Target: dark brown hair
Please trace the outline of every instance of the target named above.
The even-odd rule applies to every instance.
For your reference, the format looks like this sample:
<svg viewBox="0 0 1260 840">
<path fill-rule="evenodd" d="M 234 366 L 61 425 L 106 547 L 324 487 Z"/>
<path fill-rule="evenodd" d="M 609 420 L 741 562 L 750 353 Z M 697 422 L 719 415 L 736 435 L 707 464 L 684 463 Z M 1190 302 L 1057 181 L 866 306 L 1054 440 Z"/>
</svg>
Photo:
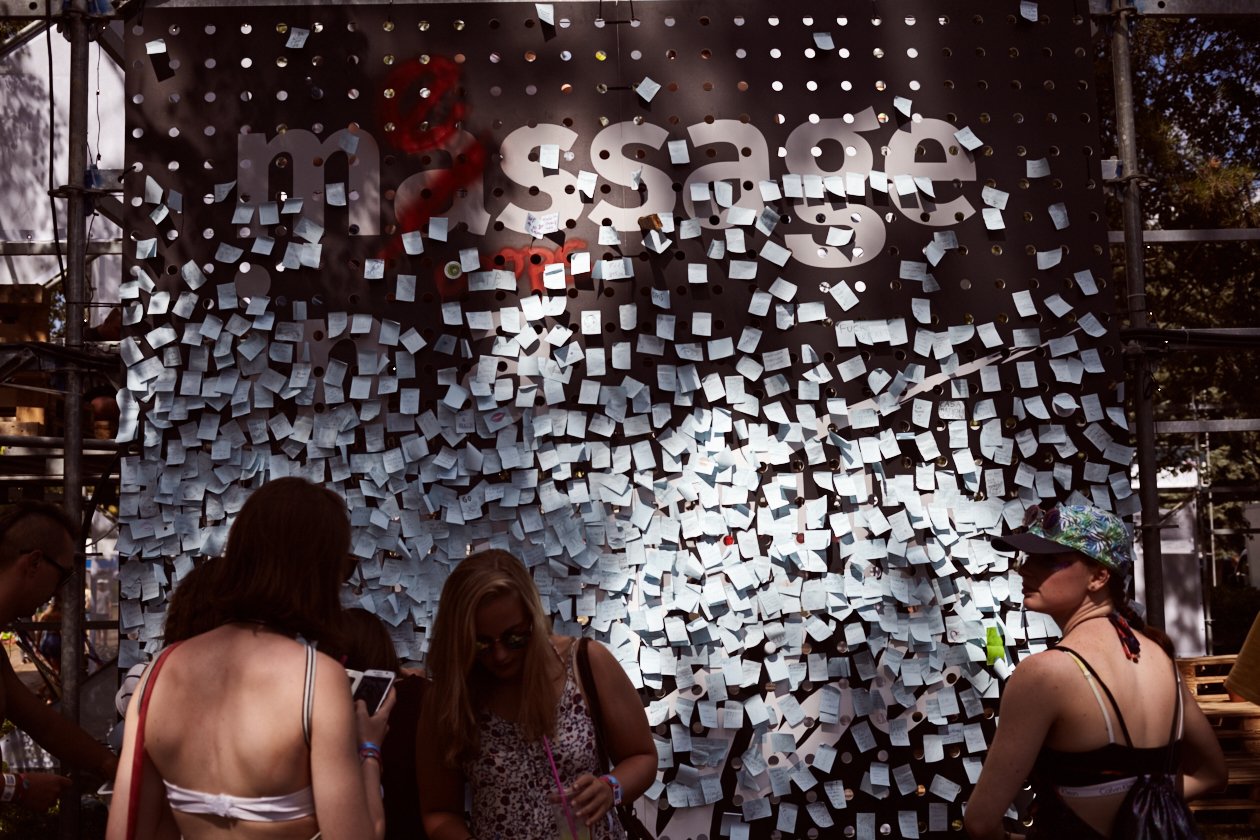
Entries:
<svg viewBox="0 0 1260 840">
<path fill-rule="evenodd" d="M 203 599 L 216 625 L 234 621 L 257 621 L 313 641 L 335 623 L 340 612 L 339 590 L 346 573 L 350 528 L 345 503 L 336 493 L 297 477 L 283 477 L 264 484 L 251 494 L 231 525 L 224 556 L 205 565 L 210 570 Z"/>
<path fill-rule="evenodd" d="M 321 640 L 320 649 L 336 659 L 342 659 L 345 667 L 361 671 L 373 669 L 398 672 L 400 664 L 391 638 L 384 622 L 376 615 L 362 608 L 350 608 L 341 613 L 333 630 L 326 639 Z"/>
<path fill-rule="evenodd" d="M 78 545 L 78 529 L 62 507 L 54 503 L 32 500 L 25 500 L 12 505 L 0 519 L 0 569 L 11 565 L 20 553 L 40 548 L 46 553 L 52 553 L 59 547 L 60 531 L 68 535 Z"/>
<path fill-rule="evenodd" d="M 214 559 L 201 562 L 181 579 L 169 599 L 163 633 L 164 641 L 167 645 L 188 639 L 212 629 L 222 623 L 209 609 L 206 602 L 207 588 L 210 578 L 210 565 Z"/>
</svg>

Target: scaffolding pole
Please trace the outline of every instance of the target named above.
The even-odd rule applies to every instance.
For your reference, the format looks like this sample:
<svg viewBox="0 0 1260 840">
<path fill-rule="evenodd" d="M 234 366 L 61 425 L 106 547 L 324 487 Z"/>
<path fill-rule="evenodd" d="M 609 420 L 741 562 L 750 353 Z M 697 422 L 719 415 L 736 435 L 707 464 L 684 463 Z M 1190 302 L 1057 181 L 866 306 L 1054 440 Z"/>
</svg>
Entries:
<svg viewBox="0 0 1260 840">
<path fill-rule="evenodd" d="M 89 64 L 89 38 L 86 0 L 72 0 L 66 12 L 66 26 L 71 52 L 69 85 L 70 93 L 67 146 L 67 181 L 63 189 L 67 200 L 67 262 L 65 279 L 66 321 L 66 347 L 74 352 L 83 350 L 87 255 L 86 198 L 85 191 L 88 160 Z M 61 611 L 61 646 L 62 715 L 76 727 L 81 719 L 80 692 L 85 678 L 83 648 L 85 569 L 82 551 L 86 534 L 81 531 L 74 572 L 58 594 Z M 82 500 L 83 436 L 83 375 L 77 358 L 68 359 L 65 401 L 64 504 L 71 521 L 81 524 L 84 520 Z M 80 810 L 81 784 L 77 779 L 61 796 L 59 834 L 60 840 L 76 840 L 80 835 Z"/>
<path fill-rule="evenodd" d="M 1144 329 L 1148 326 L 1143 257 L 1144 243 L 1134 109 L 1134 99 L 1130 45 L 1130 28 L 1137 10 L 1125 0 L 1112 0 L 1112 63 L 1116 102 L 1116 122 L 1118 149 L 1123 168 L 1122 177 L 1117 180 L 1123 203 L 1128 314 L 1131 329 Z M 1162 630 L 1165 625 L 1164 586 L 1160 538 L 1152 374 L 1149 354 L 1139 342 L 1133 360 L 1134 404 L 1141 507 L 1141 538 L 1145 591 L 1146 621 Z"/>
</svg>

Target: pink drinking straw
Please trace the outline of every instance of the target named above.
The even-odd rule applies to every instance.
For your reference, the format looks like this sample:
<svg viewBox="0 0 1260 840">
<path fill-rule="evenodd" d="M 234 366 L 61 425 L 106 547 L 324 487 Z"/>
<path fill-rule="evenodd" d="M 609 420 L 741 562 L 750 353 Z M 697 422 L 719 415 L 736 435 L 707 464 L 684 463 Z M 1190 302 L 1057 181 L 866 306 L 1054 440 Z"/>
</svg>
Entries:
<svg viewBox="0 0 1260 840">
<path fill-rule="evenodd" d="M 543 742 L 555 783 L 560 793 L 564 813 L 570 832 L 570 837 L 577 840 L 578 834 L 575 822 L 575 816 L 570 807 L 557 769 L 547 737 L 543 736 Z"/>
</svg>

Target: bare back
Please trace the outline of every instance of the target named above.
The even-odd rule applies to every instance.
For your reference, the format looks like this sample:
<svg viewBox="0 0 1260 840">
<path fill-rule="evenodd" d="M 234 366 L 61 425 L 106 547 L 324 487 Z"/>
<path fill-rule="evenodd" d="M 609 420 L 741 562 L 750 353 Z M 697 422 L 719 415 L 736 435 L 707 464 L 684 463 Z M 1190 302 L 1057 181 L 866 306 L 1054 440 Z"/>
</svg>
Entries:
<svg viewBox="0 0 1260 840">
<path fill-rule="evenodd" d="M 305 646 L 292 639 L 257 626 L 227 625 L 187 641 L 172 653 L 153 690 L 146 726 L 146 751 L 165 781 L 197 791 L 248 798 L 291 794 L 312 785 L 310 752 L 303 733 L 303 693 L 306 664 Z M 276 840 L 309 840 L 317 831 L 315 816 L 272 822 L 239 820 L 175 811 L 174 816 L 180 830 L 188 840 L 224 837 Z M 320 655 L 318 668 L 340 671 L 332 660 Z"/>
<path fill-rule="evenodd" d="M 1109 624 L 1101 622 L 1092 632 L 1076 634 L 1069 645 L 1089 663 L 1112 694 L 1135 746 L 1141 748 L 1162 746 L 1168 743 L 1176 712 L 1176 683 L 1173 663 L 1154 641 L 1140 635 L 1141 654 L 1138 662 L 1132 662 L 1125 657 Z M 1059 706 L 1060 715 L 1048 733 L 1045 746 L 1058 750 L 1082 753 L 1108 744 L 1107 724 L 1089 682 L 1066 653 L 1050 653 L 1063 658 L 1080 679 L 1065 681 Z M 1123 743 L 1124 737 L 1104 694 L 1104 702 L 1112 719 L 1116 742 Z"/>
<path fill-rule="evenodd" d="M 1173 663 L 1154 641 L 1140 635 L 1141 655 L 1137 663 L 1127 659 L 1109 622 L 1096 622 L 1095 626 L 1074 634 L 1070 645 L 1096 672 L 1098 680 L 1110 691 L 1134 746 L 1140 748 L 1156 748 L 1168 744 L 1176 718 L 1178 688 Z M 1110 743 L 1107 722 L 1091 684 L 1073 657 L 1065 652 L 1046 652 L 1043 656 L 1057 657 L 1056 668 L 1069 670 L 1071 675 L 1059 682 L 1058 714 L 1046 737 L 1045 747 L 1071 753 L 1089 752 Z M 1100 833 L 1108 834 L 1127 792 L 1071 799 L 1067 805 Z M 1125 738 L 1120 722 L 1101 685 L 1097 689 L 1110 720 L 1115 743 L 1124 744 Z"/>
</svg>

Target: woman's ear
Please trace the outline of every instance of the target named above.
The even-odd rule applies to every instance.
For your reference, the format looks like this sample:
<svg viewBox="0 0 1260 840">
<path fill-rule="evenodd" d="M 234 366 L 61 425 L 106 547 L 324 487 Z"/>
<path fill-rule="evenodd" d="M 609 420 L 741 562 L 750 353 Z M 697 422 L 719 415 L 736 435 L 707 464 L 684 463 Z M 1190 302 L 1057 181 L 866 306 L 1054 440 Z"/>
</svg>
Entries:
<svg viewBox="0 0 1260 840">
<path fill-rule="evenodd" d="M 32 549 L 18 555 L 15 561 L 24 577 L 37 572 L 42 556 L 42 550 L 38 549 Z"/>
<path fill-rule="evenodd" d="M 1110 579 L 1111 571 L 1101 565 L 1093 564 L 1094 566 L 1087 585 L 1088 591 L 1092 593 L 1101 591 L 1106 589 Z"/>
</svg>

